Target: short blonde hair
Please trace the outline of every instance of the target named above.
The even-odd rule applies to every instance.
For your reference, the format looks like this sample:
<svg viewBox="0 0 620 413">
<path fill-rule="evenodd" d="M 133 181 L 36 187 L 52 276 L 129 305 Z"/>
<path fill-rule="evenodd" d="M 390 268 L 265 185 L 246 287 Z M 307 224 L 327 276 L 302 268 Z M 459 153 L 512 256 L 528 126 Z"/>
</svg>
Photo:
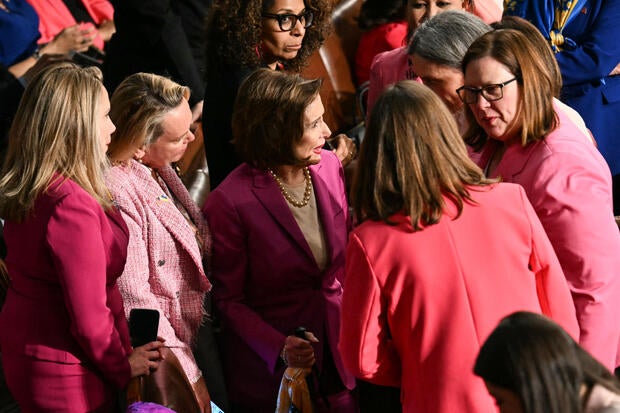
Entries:
<svg viewBox="0 0 620 413">
<path fill-rule="evenodd" d="M 55 172 L 74 181 L 99 202 L 106 209 L 112 206 L 102 173 L 108 163 L 99 141 L 100 128 L 98 116 L 101 96 L 104 90 L 99 68 L 81 68 L 71 63 L 60 63 L 49 67 L 34 77 L 25 90 L 9 133 L 9 146 L 0 181 L 0 215 L 6 219 L 19 222 L 23 220 L 32 209 L 36 198 L 47 189 Z"/>
<path fill-rule="evenodd" d="M 162 123 L 166 114 L 180 105 L 184 99 L 189 99 L 190 93 L 189 88 L 182 86 L 171 80 L 162 76 L 148 73 L 136 73 L 128 77 L 117 87 L 111 99 L 111 107 L 110 116 L 116 127 L 116 131 L 112 135 L 108 151 L 108 155 L 112 161 L 124 161 L 130 158 L 136 149 L 154 142 L 163 134 Z"/>
</svg>

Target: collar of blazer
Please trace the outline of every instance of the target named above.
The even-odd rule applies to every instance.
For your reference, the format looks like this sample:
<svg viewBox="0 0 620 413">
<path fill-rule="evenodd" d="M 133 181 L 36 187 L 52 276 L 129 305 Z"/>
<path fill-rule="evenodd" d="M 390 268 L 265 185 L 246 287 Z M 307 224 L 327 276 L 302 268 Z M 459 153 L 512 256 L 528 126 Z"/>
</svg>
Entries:
<svg viewBox="0 0 620 413">
<path fill-rule="evenodd" d="M 139 193 L 144 204 L 144 208 L 148 208 L 158 220 L 187 252 L 192 258 L 201 277 L 199 282 L 204 289 L 208 289 L 207 279 L 204 272 L 202 257 L 193 230 L 175 204 L 174 200 L 170 198 L 152 176 L 149 169 L 132 160 L 131 167 L 128 171 L 135 191 Z M 161 176 L 162 172 L 170 182 L 175 178 L 179 181 L 171 185 L 183 185 L 176 175 L 172 178 L 174 172 L 169 166 L 159 171 Z M 204 221 L 200 218 L 197 223 L 198 231 L 204 231 L 206 226 L 199 224 Z M 182 204 L 189 212 L 192 205 L 188 205 L 181 199 Z M 171 184 L 166 182 L 167 187 L 174 193 L 180 189 L 170 188 Z M 171 171 L 163 171 L 168 167 Z"/>
<path fill-rule="evenodd" d="M 291 237 L 312 261 L 316 266 L 316 261 L 300 228 L 292 214 L 277 184 L 267 171 L 251 168 L 253 176 L 253 192 L 259 201 L 273 218 Z M 336 242 L 336 231 L 342 229 L 336 223 L 334 218 L 343 211 L 342 205 L 338 202 L 337 188 L 331 188 L 324 175 L 328 171 L 322 167 L 322 162 L 309 167 L 319 215 L 329 250 L 331 263 L 339 249 L 334 247 Z M 342 225 L 346 225 L 344 219 Z"/>
</svg>

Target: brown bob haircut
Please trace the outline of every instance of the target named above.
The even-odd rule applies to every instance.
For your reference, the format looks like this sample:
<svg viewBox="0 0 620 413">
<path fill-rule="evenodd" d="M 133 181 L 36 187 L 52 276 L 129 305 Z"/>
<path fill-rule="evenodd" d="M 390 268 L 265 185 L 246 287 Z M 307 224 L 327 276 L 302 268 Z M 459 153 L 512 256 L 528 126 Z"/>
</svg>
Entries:
<svg viewBox="0 0 620 413">
<path fill-rule="evenodd" d="M 553 99 L 560 87 L 556 70 L 549 68 L 550 62 L 544 51 L 538 47 L 536 42 L 530 41 L 522 31 L 513 29 L 500 29 L 487 33 L 479 38 L 472 44 L 463 58 L 462 68 L 465 75 L 470 62 L 486 57 L 490 57 L 502 64 L 516 77 L 520 87 L 521 95 L 517 120 L 520 124 L 520 131 L 521 143 L 524 147 L 530 143 L 542 140 L 557 127 L 558 122 L 553 105 Z M 469 123 L 469 127 L 463 139 L 476 150 L 482 148 L 488 139 L 484 131 L 477 123 L 468 105 L 464 106 Z"/>
<path fill-rule="evenodd" d="M 470 160 L 453 116 L 437 95 L 425 86 L 416 82 L 405 80 L 390 87 L 380 96 L 371 113 L 366 134 L 360 150 L 359 164 L 365 167 L 357 169 L 352 188 L 352 204 L 357 218 L 361 221 L 368 219 L 392 224 L 389 218 L 399 211 L 410 217 L 413 230 L 417 231 L 428 225 L 438 223 L 444 212 L 446 197 L 457 207 L 457 217 L 461 213 L 465 200 L 472 201 L 468 191 L 475 186 L 484 186 L 497 182 L 486 178 L 481 170 Z"/>
<path fill-rule="evenodd" d="M 300 141 L 304 133 L 305 110 L 318 95 L 322 83 L 320 79 L 306 80 L 298 75 L 284 73 L 269 69 L 258 69 L 245 79 L 241 85 L 235 102 L 232 119 L 233 143 L 236 151 L 241 160 L 259 169 L 266 169 L 281 165 L 301 165 L 306 163 L 307 159 L 296 159 L 293 148 L 295 143 Z"/>
</svg>

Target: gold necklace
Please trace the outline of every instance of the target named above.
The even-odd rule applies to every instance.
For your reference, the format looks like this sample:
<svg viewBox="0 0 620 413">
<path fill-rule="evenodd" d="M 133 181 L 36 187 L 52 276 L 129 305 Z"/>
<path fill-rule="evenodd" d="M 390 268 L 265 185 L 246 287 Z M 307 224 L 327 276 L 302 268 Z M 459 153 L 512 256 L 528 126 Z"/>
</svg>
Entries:
<svg viewBox="0 0 620 413">
<path fill-rule="evenodd" d="M 283 183 L 279 177 L 275 173 L 271 168 L 267 170 L 274 179 L 279 187 L 282 194 L 287 201 L 292 205 L 297 208 L 301 208 L 305 206 L 309 203 L 312 191 L 312 181 L 310 173 L 308 167 L 304 167 L 305 190 L 304 191 L 303 198 L 300 202 L 292 196 L 286 189 Z"/>
</svg>

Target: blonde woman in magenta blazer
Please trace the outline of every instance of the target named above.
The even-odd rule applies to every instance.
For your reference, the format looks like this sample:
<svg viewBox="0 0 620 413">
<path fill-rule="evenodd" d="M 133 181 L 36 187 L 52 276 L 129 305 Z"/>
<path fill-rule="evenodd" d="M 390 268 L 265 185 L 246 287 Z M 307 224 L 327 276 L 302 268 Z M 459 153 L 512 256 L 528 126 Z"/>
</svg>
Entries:
<svg viewBox="0 0 620 413">
<path fill-rule="evenodd" d="M 128 256 L 124 271 L 118 281 L 127 315 L 132 308 L 151 308 L 160 311 L 159 334 L 177 357 L 205 412 L 209 410 L 206 387 L 193 353 L 198 337 L 198 331 L 205 318 L 204 301 L 205 295 L 211 288 L 203 266 L 210 254 L 210 237 L 206 221 L 169 163 L 179 160 L 194 137 L 190 129 L 192 118 L 187 98 L 189 90 L 161 76 L 140 73 L 128 77 L 116 90 L 112 98 L 111 116 L 117 125 L 108 154 L 115 164 L 106 176 L 107 183 L 129 229 Z"/>
</svg>

